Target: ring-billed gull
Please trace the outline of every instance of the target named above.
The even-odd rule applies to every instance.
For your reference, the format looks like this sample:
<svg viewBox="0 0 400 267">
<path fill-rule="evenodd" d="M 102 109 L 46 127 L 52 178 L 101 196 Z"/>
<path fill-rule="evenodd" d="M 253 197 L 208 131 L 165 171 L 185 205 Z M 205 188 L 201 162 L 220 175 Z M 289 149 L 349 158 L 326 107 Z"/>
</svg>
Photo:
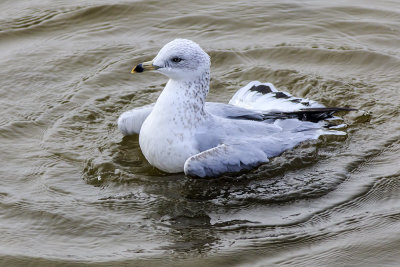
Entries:
<svg viewBox="0 0 400 267">
<path fill-rule="evenodd" d="M 118 118 L 118 127 L 124 135 L 139 134 L 139 142 L 142 152 L 150 164 L 168 173 L 184 172 L 188 176 L 204 177 L 217 176 L 227 172 L 235 172 L 245 169 L 249 169 L 261 164 L 306 140 L 317 138 L 328 131 L 320 120 L 330 117 L 335 111 L 351 109 L 327 108 L 311 100 L 294 97 L 288 93 L 278 92 L 272 84 L 254 81 L 239 90 L 227 104 L 206 102 L 210 80 L 210 57 L 195 42 L 184 39 L 176 39 L 165 45 L 152 61 L 139 64 L 133 68 L 132 73 L 154 70 L 170 78 L 155 104 L 125 112 Z M 335 134 L 345 134 L 336 130 Z"/>
</svg>

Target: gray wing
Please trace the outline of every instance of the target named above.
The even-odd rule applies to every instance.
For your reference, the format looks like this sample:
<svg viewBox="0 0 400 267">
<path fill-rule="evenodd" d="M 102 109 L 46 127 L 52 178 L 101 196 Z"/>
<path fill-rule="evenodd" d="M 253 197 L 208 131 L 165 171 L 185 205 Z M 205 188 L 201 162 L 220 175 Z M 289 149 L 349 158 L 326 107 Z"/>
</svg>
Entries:
<svg viewBox="0 0 400 267">
<path fill-rule="evenodd" d="M 325 109 L 323 105 L 311 100 L 303 98 L 297 98 L 286 92 L 279 92 L 271 83 L 261 83 L 257 81 L 253 81 L 248 84 L 236 92 L 228 104 L 211 102 L 207 102 L 205 108 L 209 113 L 222 118 L 237 119 L 243 119 L 256 120 L 297 118 L 303 120 L 318 121 L 330 117 L 334 112 L 343 110 L 347 111 L 352 109 L 329 108 Z M 151 104 L 143 107 L 134 109 L 123 113 L 118 120 L 118 126 L 121 132 L 125 135 L 139 134 L 142 125 L 144 121 L 151 112 L 155 104 Z"/>
<path fill-rule="evenodd" d="M 277 156 L 286 150 L 293 148 L 303 141 L 316 139 L 322 134 L 342 134 L 338 132 L 326 130 L 320 126 L 323 124 L 297 120 L 298 119 L 277 120 L 271 124 L 266 124 L 252 121 L 242 120 L 232 124 L 230 120 L 220 119 L 216 119 L 215 124 L 211 124 L 204 133 L 201 132 L 197 137 L 197 141 L 201 152 L 188 158 L 184 165 L 184 171 L 186 175 L 197 177 L 213 177 L 218 176 L 224 173 L 231 173 L 240 171 L 246 169 L 251 169 L 261 164 L 269 161 L 269 158 Z"/>
<path fill-rule="evenodd" d="M 138 108 L 133 109 L 129 111 L 127 111 L 120 115 L 118 119 L 118 127 L 124 136 L 125 135 L 139 134 L 142 125 L 144 121 L 151 112 L 154 106 L 154 102 L 153 104 L 148 105 Z"/>
<path fill-rule="evenodd" d="M 214 177 L 224 173 L 235 172 L 246 169 L 250 169 L 261 164 L 269 161 L 266 153 L 261 149 L 253 146 L 249 147 L 245 144 L 231 144 L 230 145 L 222 144 L 193 156 L 187 159 L 184 166 L 184 171 L 186 175 L 196 177 Z"/>
<path fill-rule="evenodd" d="M 118 127 L 123 135 L 128 135 L 139 134 L 142 125 L 144 121 L 151 112 L 154 106 L 154 103 L 152 104 L 137 108 L 127 111 L 120 115 L 118 119 Z M 212 114 L 219 117 L 228 118 L 243 118 L 257 120 L 262 120 L 263 116 L 261 113 L 243 108 L 234 106 L 229 104 L 218 103 L 210 102 L 206 102 L 206 110 Z"/>
<path fill-rule="evenodd" d="M 259 120 L 263 120 L 263 115 L 261 112 L 240 107 L 229 104 L 220 103 L 212 102 L 207 102 L 205 107 L 208 112 L 216 116 L 224 118 L 239 119 L 243 118 L 244 119 Z"/>
</svg>

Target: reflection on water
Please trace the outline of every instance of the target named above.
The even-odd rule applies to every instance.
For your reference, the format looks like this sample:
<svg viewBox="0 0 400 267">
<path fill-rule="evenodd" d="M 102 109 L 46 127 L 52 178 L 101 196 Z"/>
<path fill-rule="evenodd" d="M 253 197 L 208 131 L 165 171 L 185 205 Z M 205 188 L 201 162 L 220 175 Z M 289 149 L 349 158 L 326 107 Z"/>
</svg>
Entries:
<svg viewBox="0 0 400 267">
<path fill-rule="evenodd" d="M 400 149 L 399 95 L 397 91 L 400 83 L 399 8 L 395 2 L 360 2 L 292 1 L 218 2 L 200 1 L 192 3 L 178 1 L 167 5 L 158 1 L 79 1 L 4 1 L 0 6 L 0 94 L 1 98 L 0 135 L 1 160 L 0 181 L 0 265 L 60 265 L 81 263 L 143 265 L 307 265 L 393 265 L 400 261 L 398 254 L 400 221 L 398 153 Z M 181 174 L 166 174 L 152 167 L 141 154 L 137 136 L 124 137 L 117 131 L 116 120 L 123 111 L 154 102 L 165 84 L 165 77 L 154 73 L 134 77 L 128 74 L 133 64 L 153 58 L 161 46 L 176 37 L 192 39 L 200 44 L 212 57 L 212 77 L 209 101 L 227 102 L 238 88 L 253 80 L 272 82 L 280 89 L 300 97 L 306 97 L 330 106 L 353 106 L 360 110 L 342 115 L 348 136 L 325 136 L 286 152 L 256 169 L 215 179 L 190 179 Z"/>
</svg>

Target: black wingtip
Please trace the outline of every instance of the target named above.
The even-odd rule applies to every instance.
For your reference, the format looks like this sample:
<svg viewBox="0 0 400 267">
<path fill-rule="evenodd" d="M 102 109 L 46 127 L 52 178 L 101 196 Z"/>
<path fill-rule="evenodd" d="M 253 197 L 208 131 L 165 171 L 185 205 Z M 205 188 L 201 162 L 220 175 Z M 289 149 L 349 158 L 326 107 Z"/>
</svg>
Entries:
<svg viewBox="0 0 400 267">
<path fill-rule="evenodd" d="M 332 112 L 349 111 L 357 111 L 358 109 L 346 107 L 329 107 L 325 108 L 310 108 L 300 109 L 299 113 L 300 112 Z"/>
<path fill-rule="evenodd" d="M 302 109 L 298 111 L 290 112 L 286 112 L 274 113 L 264 114 L 263 119 L 283 119 L 296 118 L 303 121 L 317 122 L 323 120 L 330 118 L 332 118 L 333 113 L 340 112 L 357 111 L 357 109 L 345 107 L 330 107 L 328 108 L 316 108 Z"/>
<path fill-rule="evenodd" d="M 250 91 L 253 91 L 258 92 L 262 94 L 267 94 L 272 92 L 272 90 L 269 86 L 261 84 L 262 85 L 255 86 L 257 85 L 253 85 L 250 89 Z"/>
</svg>

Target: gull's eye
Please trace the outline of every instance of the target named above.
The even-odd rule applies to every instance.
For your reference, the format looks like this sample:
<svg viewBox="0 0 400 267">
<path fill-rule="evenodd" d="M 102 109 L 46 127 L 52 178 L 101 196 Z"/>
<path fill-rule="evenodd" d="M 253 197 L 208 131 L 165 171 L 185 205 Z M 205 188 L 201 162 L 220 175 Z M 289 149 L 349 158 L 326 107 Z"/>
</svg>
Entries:
<svg viewBox="0 0 400 267">
<path fill-rule="evenodd" d="M 178 63 L 182 61 L 182 59 L 178 57 L 175 57 L 171 59 L 173 61 L 171 62 Z"/>
</svg>

